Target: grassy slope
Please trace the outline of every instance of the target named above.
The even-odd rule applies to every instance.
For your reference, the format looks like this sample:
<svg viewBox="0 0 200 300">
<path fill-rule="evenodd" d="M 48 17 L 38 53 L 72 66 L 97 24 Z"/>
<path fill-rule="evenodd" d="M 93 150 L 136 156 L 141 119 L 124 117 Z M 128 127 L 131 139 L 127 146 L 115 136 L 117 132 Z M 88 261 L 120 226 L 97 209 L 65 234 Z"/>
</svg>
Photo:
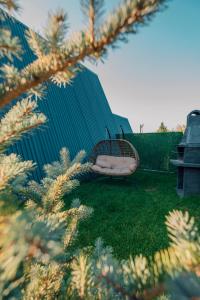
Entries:
<svg viewBox="0 0 200 300">
<path fill-rule="evenodd" d="M 103 178 L 84 183 L 71 195 L 65 198 L 67 206 L 72 198 L 79 197 L 82 203 L 86 205 L 94 208 L 94 213 L 89 219 L 81 224 L 77 243 L 79 247 L 93 245 L 97 237 L 102 237 L 106 244 L 112 246 L 116 255 L 120 258 L 127 258 L 130 254 L 134 255 L 142 253 L 145 255 L 151 255 L 156 251 L 168 245 L 168 241 L 166 229 L 164 223 L 166 214 L 174 209 L 187 210 L 198 219 L 200 215 L 200 197 L 193 197 L 181 199 L 175 193 L 176 179 L 175 175 L 144 172 L 140 171 L 125 180 L 120 180 Z"/>
</svg>

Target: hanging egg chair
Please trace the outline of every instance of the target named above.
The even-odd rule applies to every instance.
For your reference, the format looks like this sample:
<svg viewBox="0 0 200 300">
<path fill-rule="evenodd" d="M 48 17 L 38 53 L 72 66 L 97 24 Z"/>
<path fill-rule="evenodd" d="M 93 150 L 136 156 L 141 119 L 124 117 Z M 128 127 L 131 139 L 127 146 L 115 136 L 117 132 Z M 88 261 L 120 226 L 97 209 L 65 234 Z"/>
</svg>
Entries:
<svg viewBox="0 0 200 300">
<path fill-rule="evenodd" d="M 94 147 L 90 156 L 89 160 L 92 164 L 91 170 L 96 173 L 104 175 L 113 176 L 128 176 L 134 173 L 139 165 L 139 156 L 136 149 L 131 143 L 126 140 L 122 139 L 109 139 L 107 140 L 103 140 L 97 143 Z"/>
</svg>

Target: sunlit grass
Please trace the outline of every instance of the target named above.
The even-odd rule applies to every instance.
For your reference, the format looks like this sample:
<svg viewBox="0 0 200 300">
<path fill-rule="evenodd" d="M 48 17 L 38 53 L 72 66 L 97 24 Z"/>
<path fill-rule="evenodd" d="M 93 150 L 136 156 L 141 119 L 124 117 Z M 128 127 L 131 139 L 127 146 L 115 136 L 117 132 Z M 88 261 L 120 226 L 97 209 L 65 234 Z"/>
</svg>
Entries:
<svg viewBox="0 0 200 300">
<path fill-rule="evenodd" d="M 112 246 L 116 255 L 120 258 L 127 258 L 130 254 L 134 255 L 142 253 L 145 255 L 151 255 L 156 251 L 167 246 L 168 242 L 167 234 L 164 222 L 166 214 L 174 209 L 188 210 L 190 214 L 199 217 L 200 213 L 200 197 L 192 197 L 181 199 L 176 195 L 175 187 L 176 185 L 176 176 L 171 174 L 143 172 L 139 171 L 132 176 L 126 179 L 117 179 L 101 178 L 83 183 L 72 195 L 66 197 L 67 206 L 72 198 L 79 197 L 82 203 L 86 205 L 94 208 L 94 214 L 86 221 L 80 224 L 77 242 L 78 247 L 82 247 L 92 245 L 97 237 L 102 237 L 106 244 Z"/>
</svg>

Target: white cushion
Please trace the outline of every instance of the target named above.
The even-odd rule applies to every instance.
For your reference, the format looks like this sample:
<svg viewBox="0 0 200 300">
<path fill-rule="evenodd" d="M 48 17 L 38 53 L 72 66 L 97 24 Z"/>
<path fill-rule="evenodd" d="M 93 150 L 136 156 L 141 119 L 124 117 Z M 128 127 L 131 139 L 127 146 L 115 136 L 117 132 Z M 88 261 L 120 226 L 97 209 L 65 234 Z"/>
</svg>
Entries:
<svg viewBox="0 0 200 300">
<path fill-rule="evenodd" d="M 135 170 L 137 166 L 136 161 L 134 158 L 130 157 L 118 157 L 106 155 L 99 155 L 96 160 L 96 165 L 98 165 L 104 168 L 120 169 L 124 168 L 128 168 L 132 171 Z"/>
<path fill-rule="evenodd" d="M 120 177 L 120 175 L 125 175 L 123 176 L 128 175 L 132 174 L 132 171 L 128 168 L 121 168 L 123 169 L 116 170 L 116 175 L 117 173 Z"/>
<path fill-rule="evenodd" d="M 111 169 L 106 171 L 106 175 L 107 174 L 115 176 L 123 176 L 130 175 L 133 173 L 129 170 L 131 169 L 126 168 L 123 168 L 119 169 Z"/>
<path fill-rule="evenodd" d="M 114 169 L 106 168 L 102 168 L 96 165 L 93 165 L 92 168 L 92 170 L 100 174 L 112 176 L 121 176 L 130 175 L 132 173 L 129 168 Z"/>
<path fill-rule="evenodd" d="M 116 170 L 115 169 L 107 168 L 102 168 L 100 172 L 102 174 L 113 176 L 116 176 Z"/>
<path fill-rule="evenodd" d="M 131 170 L 133 172 L 135 169 L 136 171 L 137 165 L 136 163 L 133 163 L 129 165 L 130 172 Z"/>
<path fill-rule="evenodd" d="M 96 165 L 97 165 L 103 168 L 111 168 L 111 163 L 109 159 L 110 158 L 105 156 L 101 155 L 103 156 L 98 156 L 96 160 Z"/>
</svg>

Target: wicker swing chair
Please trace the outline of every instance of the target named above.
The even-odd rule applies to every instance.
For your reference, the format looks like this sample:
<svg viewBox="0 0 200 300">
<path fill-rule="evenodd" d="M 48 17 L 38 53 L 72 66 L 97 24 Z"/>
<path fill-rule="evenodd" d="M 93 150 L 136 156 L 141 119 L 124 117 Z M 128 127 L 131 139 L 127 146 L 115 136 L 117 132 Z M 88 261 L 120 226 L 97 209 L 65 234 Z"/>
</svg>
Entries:
<svg viewBox="0 0 200 300">
<path fill-rule="evenodd" d="M 97 143 L 94 147 L 90 156 L 89 160 L 92 164 L 91 170 L 96 173 L 104 175 L 113 176 L 129 176 L 135 172 L 139 164 L 139 156 L 137 151 L 131 143 L 126 140 L 122 139 L 111 139 L 109 140 L 103 140 Z"/>
</svg>

